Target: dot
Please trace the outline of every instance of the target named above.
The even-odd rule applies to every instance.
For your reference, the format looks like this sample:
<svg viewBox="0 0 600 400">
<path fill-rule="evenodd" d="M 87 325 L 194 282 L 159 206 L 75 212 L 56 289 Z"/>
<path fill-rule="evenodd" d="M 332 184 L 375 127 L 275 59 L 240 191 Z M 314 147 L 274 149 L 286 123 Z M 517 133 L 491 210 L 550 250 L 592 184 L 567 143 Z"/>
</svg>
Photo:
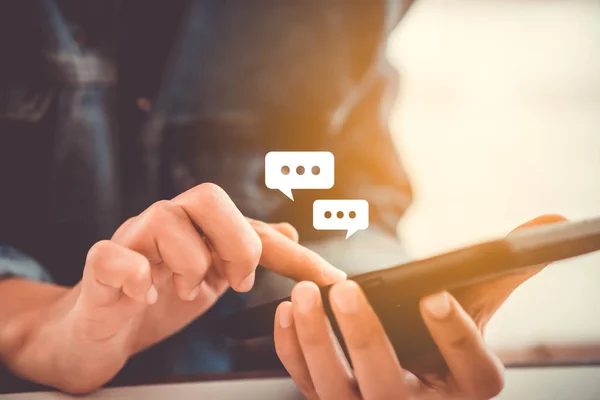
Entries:
<svg viewBox="0 0 600 400">
<path fill-rule="evenodd" d="M 289 167 L 284 165 L 284 166 L 281 167 L 281 173 L 284 175 L 288 175 L 290 173 L 290 169 Z"/>
<path fill-rule="evenodd" d="M 312 174 L 315 175 L 319 175 L 320 173 L 320 167 L 318 166 L 313 166 L 311 170 Z"/>
<path fill-rule="evenodd" d="M 337 214 L 337 218 L 341 219 L 342 217 L 343 219 L 344 215 L 343 211 L 338 211 Z"/>
<path fill-rule="evenodd" d="M 330 211 L 326 211 L 324 214 L 325 218 L 329 219 L 330 217 L 331 219 L 332 213 Z"/>
<path fill-rule="evenodd" d="M 299 175 L 303 175 L 305 172 L 305 168 L 302 166 L 298 166 L 296 169 L 296 173 Z"/>
<path fill-rule="evenodd" d="M 349 216 L 352 220 L 353 219 L 356 217 L 356 213 L 354 211 L 350 211 Z"/>
</svg>

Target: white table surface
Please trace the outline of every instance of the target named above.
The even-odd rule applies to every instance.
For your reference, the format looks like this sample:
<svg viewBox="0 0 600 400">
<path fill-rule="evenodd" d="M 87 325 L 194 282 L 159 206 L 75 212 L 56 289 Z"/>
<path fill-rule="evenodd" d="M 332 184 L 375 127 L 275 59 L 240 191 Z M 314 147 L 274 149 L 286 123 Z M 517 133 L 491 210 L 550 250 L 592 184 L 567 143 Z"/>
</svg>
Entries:
<svg viewBox="0 0 600 400">
<path fill-rule="evenodd" d="M 185 383 L 104 389 L 88 396 L 75 398 L 64 394 L 47 392 L 20 394 L 0 395 L 0 400 L 69 400 L 73 399 L 112 400 L 137 399 L 152 400 L 164 399 L 179 400 L 236 400 L 240 399 L 255 400 L 291 400 L 302 399 L 291 381 L 286 378 L 271 378 L 267 379 L 237 380 L 194 383 Z M 524 399 L 531 400 L 565 400 L 569 399 L 586 400 L 600 400 L 600 366 L 595 367 L 554 367 L 530 369 L 508 369 L 506 376 L 506 388 L 497 399 L 504 400 Z"/>
</svg>

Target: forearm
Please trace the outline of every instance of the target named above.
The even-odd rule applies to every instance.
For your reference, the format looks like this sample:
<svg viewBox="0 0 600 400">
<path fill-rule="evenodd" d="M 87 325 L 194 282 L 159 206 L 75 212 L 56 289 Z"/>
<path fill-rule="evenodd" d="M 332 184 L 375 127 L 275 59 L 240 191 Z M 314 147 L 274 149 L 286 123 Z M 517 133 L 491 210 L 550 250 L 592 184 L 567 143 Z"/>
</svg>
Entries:
<svg viewBox="0 0 600 400">
<path fill-rule="evenodd" d="M 59 339 L 55 329 L 47 329 L 60 322 L 71 307 L 74 291 L 69 288 L 22 279 L 11 278 L 0 281 L 0 360 L 11 372 L 20 377 L 40 383 L 55 386 L 60 379 L 60 369 L 57 364 L 58 354 L 65 354 L 68 341 Z"/>
</svg>

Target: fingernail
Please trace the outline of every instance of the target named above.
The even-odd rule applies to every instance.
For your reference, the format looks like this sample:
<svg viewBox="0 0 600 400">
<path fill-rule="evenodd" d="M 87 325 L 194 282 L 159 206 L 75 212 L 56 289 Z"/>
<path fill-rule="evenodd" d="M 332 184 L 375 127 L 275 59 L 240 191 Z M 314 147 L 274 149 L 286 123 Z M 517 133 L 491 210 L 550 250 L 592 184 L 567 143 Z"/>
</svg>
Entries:
<svg viewBox="0 0 600 400">
<path fill-rule="evenodd" d="M 293 296 L 293 300 L 297 305 L 299 312 L 306 313 L 313 309 L 317 303 L 320 293 L 317 287 L 314 283 L 304 282 L 298 284 L 294 290 Z"/>
<path fill-rule="evenodd" d="M 440 319 L 446 318 L 450 314 L 451 308 L 450 300 L 449 296 L 447 292 L 441 292 L 427 297 L 423 300 L 424 306 L 429 313 L 434 317 Z"/>
<path fill-rule="evenodd" d="M 344 280 L 347 278 L 347 274 L 343 271 L 334 267 L 332 267 L 325 270 L 325 275 L 326 273 L 327 278 L 334 282 L 339 282 Z"/>
<path fill-rule="evenodd" d="M 189 292 L 187 300 L 189 301 L 193 301 L 196 299 L 200 292 L 202 288 L 201 289 L 201 284 L 200 284 L 197 286 Z"/>
<path fill-rule="evenodd" d="M 360 307 L 361 301 L 361 294 L 358 285 L 353 281 L 344 281 L 334 286 L 331 290 L 331 300 L 339 311 L 348 314 L 356 313 Z"/>
<path fill-rule="evenodd" d="M 293 316 L 291 308 L 291 303 L 287 302 L 285 302 L 280 305 L 279 310 L 279 323 L 281 327 L 285 329 L 290 327 L 293 323 Z"/>
<path fill-rule="evenodd" d="M 245 292 L 247 292 L 251 290 L 254 284 L 255 279 L 255 275 L 254 270 L 252 273 L 242 280 L 238 287 L 238 291 Z"/>
<path fill-rule="evenodd" d="M 157 290 L 153 284 L 152 284 L 150 288 L 147 293 L 146 298 L 146 302 L 151 305 L 156 303 L 158 298 L 158 294 Z"/>
</svg>

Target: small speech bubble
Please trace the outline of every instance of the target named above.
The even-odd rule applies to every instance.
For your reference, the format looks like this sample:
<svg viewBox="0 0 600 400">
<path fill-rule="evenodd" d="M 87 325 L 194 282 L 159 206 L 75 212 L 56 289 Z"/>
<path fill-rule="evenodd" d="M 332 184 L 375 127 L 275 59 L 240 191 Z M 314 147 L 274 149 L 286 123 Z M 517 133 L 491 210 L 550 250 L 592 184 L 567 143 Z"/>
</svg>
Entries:
<svg viewBox="0 0 600 400">
<path fill-rule="evenodd" d="M 313 225 L 316 230 L 347 230 L 346 239 L 358 231 L 367 229 L 369 225 L 369 203 L 365 200 L 316 200 L 313 204 Z"/>
<path fill-rule="evenodd" d="M 266 154 L 265 159 L 265 183 L 268 188 L 273 189 L 278 189 L 289 198 L 294 201 L 293 196 L 292 189 L 328 189 L 334 186 L 334 156 L 331 152 L 319 151 L 293 152 L 295 151 L 273 151 Z"/>
</svg>

